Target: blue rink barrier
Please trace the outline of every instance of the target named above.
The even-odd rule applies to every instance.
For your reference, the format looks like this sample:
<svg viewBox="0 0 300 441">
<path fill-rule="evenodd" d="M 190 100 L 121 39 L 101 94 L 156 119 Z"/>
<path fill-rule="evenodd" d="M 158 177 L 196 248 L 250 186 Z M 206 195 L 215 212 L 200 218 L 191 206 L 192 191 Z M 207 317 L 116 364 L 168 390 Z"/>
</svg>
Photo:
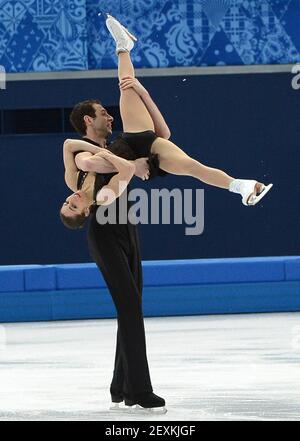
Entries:
<svg viewBox="0 0 300 441">
<path fill-rule="evenodd" d="M 272 257 L 161 261 L 148 261 L 143 263 L 144 275 L 144 286 L 143 301 L 145 317 L 166 316 L 241 313 L 300 311 L 300 256 L 289 256 L 287 257 Z M 115 309 L 102 276 L 95 264 L 73 264 L 69 265 L 50 265 L 4 266 L 0 267 L 0 322 L 16 322 L 52 320 L 109 318 L 116 317 Z"/>
</svg>

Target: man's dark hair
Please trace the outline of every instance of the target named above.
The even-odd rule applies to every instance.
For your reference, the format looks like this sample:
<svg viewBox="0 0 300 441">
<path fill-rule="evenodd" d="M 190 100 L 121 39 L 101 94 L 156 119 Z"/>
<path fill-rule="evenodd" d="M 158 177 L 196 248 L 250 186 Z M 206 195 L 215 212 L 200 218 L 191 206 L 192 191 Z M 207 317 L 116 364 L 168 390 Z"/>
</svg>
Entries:
<svg viewBox="0 0 300 441">
<path fill-rule="evenodd" d="M 83 214 L 75 215 L 77 216 L 68 217 L 64 215 L 60 212 L 60 218 L 63 224 L 68 228 L 73 230 L 82 229 L 84 226 L 85 222 L 87 219 L 87 217 Z"/>
<path fill-rule="evenodd" d="M 76 104 L 71 113 L 70 117 L 70 121 L 75 130 L 82 136 L 86 135 L 86 131 L 87 129 L 86 124 L 84 120 L 84 116 L 87 115 L 93 118 L 96 118 L 96 114 L 95 110 L 93 106 L 95 104 L 101 104 L 100 100 L 90 99 Z"/>
</svg>

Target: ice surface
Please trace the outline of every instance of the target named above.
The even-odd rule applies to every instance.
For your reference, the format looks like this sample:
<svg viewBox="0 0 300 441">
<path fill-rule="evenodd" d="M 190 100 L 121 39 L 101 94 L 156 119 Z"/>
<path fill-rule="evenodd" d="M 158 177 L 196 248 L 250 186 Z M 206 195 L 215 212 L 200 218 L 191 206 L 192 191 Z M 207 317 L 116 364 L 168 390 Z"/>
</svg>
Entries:
<svg viewBox="0 0 300 441">
<path fill-rule="evenodd" d="M 167 399 L 168 415 L 149 417 L 121 415 L 108 411 L 110 403 L 109 388 L 113 366 L 115 345 L 116 321 L 110 320 L 12 324 L 0 324 L 0 420 L 102 420 L 106 421 L 163 420 L 186 420 L 300 420 L 300 313 L 287 314 L 230 315 L 159 318 L 146 319 L 148 354 L 154 392 Z"/>
</svg>

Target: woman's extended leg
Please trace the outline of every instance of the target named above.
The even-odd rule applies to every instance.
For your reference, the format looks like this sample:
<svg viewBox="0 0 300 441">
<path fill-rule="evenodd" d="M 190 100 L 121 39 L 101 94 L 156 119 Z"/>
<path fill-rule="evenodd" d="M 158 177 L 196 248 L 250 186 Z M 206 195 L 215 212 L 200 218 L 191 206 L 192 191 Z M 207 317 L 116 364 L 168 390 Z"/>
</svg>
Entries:
<svg viewBox="0 0 300 441">
<path fill-rule="evenodd" d="M 209 167 L 188 156 L 183 150 L 170 141 L 162 138 L 157 138 L 151 148 L 151 152 L 159 155 L 160 164 L 160 168 L 172 174 L 191 176 L 207 184 L 228 190 L 235 179 L 221 170 Z M 120 104 L 120 108 L 123 124 L 124 132 L 134 133 L 141 132 L 148 130 L 154 130 L 154 125 L 150 115 L 140 96 L 132 89 L 121 91 Z M 118 73 L 120 82 L 125 77 L 129 76 L 134 77 L 135 73 L 133 65 L 129 53 L 125 52 L 119 53 Z M 256 183 L 253 191 L 248 192 L 247 201 L 253 196 L 263 191 L 264 185 L 260 183 Z M 237 193 L 240 193 L 240 189 L 238 189 Z"/>
<path fill-rule="evenodd" d="M 151 152 L 159 155 L 160 164 L 160 168 L 172 174 L 191 176 L 198 179 L 207 184 L 221 188 L 227 189 L 235 193 L 242 194 L 244 205 L 254 205 L 265 196 L 272 187 L 272 183 L 267 188 L 264 184 L 250 180 L 241 180 L 231 177 L 221 170 L 209 167 L 188 156 L 188 155 L 173 143 L 165 139 L 157 138 L 152 145 Z"/>
<path fill-rule="evenodd" d="M 123 124 L 123 132 L 136 133 L 150 130 L 154 131 L 154 125 L 151 117 L 145 105 L 139 95 L 132 89 L 121 91 L 120 100 L 120 111 Z M 129 53 L 125 52 L 120 52 L 118 56 L 118 74 L 120 82 L 125 77 L 129 76 L 134 77 L 135 75 L 134 68 Z"/>
<path fill-rule="evenodd" d="M 186 153 L 170 141 L 161 138 L 157 138 L 152 146 L 151 152 L 159 155 L 160 164 L 160 168 L 169 173 L 179 175 L 184 175 L 191 176 L 198 179 L 207 184 L 225 189 L 229 189 L 231 182 L 235 179 L 222 171 L 214 168 L 208 167 L 187 155 Z"/>
<path fill-rule="evenodd" d="M 159 156 L 160 164 L 160 168 L 172 174 L 192 176 L 207 184 L 221 188 L 228 189 L 233 192 L 241 194 L 245 205 L 254 205 L 271 189 L 272 183 L 267 188 L 263 184 L 256 181 L 235 179 L 224 172 L 220 170 L 206 166 L 190 157 L 176 145 L 166 139 L 161 138 L 157 138 L 151 148 L 151 152 Z M 140 97 L 133 89 L 130 88 L 125 90 L 121 90 L 120 107 L 124 130 L 124 132 L 136 133 L 148 130 L 154 130 L 154 123 L 144 103 Z M 109 29 L 117 43 L 117 51 L 119 58 L 119 78 L 120 82 L 125 77 L 135 77 L 134 68 L 129 53 L 133 46 L 131 35 L 128 39 L 129 32 L 125 29 L 125 36 L 119 35 L 119 39 L 116 34 L 124 33 L 122 30 L 122 25 L 114 23 L 115 32 Z M 260 196 L 254 199 L 259 193 Z M 108 27 L 112 27 L 112 23 Z"/>
</svg>

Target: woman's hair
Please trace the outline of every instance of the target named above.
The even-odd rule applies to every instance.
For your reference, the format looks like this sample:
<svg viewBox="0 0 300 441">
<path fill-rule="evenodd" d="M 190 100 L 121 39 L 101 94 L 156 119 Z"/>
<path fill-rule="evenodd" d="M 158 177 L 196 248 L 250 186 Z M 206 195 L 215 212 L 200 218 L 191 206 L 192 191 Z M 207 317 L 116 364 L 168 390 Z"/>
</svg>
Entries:
<svg viewBox="0 0 300 441">
<path fill-rule="evenodd" d="M 64 215 L 60 212 L 60 218 L 63 224 L 68 228 L 73 230 L 82 229 L 84 226 L 85 222 L 87 219 L 87 218 L 83 212 L 83 214 L 75 215 L 77 216 L 68 217 Z"/>
<path fill-rule="evenodd" d="M 92 106 L 95 104 L 100 104 L 102 103 L 98 100 L 90 99 L 76 104 L 71 113 L 70 117 L 70 121 L 75 130 L 82 136 L 86 135 L 86 131 L 87 129 L 86 124 L 83 117 L 87 115 L 93 118 L 96 118 L 96 112 L 94 107 Z"/>
</svg>

